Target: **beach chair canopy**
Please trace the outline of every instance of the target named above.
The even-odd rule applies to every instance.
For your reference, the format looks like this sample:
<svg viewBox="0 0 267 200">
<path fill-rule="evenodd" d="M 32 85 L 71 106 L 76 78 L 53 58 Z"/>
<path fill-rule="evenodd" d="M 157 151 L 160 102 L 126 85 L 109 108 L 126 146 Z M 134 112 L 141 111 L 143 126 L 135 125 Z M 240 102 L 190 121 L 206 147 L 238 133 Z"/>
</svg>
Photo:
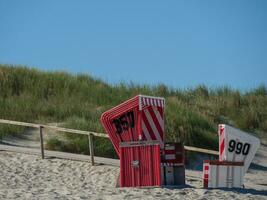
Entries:
<svg viewBox="0 0 267 200">
<path fill-rule="evenodd" d="M 138 95 L 134 97 L 103 113 L 101 117 L 101 122 L 113 145 L 119 157 L 119 146 L 120 142 L 127 142 L 132 141 L 145 140 L 149 141 L 154 140 L 158 141 L 161 149 L 164 148 L 164 114 L 165 100 L 164 98 L 156 97 L 142 95 Z"/>
</svg>

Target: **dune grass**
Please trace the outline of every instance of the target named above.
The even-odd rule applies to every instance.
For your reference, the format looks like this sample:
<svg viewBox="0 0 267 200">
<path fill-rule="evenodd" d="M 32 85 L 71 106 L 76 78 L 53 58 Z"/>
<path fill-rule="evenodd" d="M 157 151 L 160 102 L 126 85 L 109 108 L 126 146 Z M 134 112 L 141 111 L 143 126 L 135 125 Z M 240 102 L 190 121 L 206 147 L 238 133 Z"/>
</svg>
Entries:
<svg viewBox="0 0 267 200">
<path fill-rule="evenodd" d="M 201 85 L 194 88 L 184 89 L 180 89 L 170 88 L 162 84 L 154 86 L 122 83 L 115 85 L 110 85 L 100 80 L 84 74 L 71 74 L 64 72 L 47 72 L 28 67 L 7 65 L 0 65 L 0 118 L 14 120 L 30 122 L 50 123 L 54 122 L 63 123 L 63 126 L 76 129 L 100 132 L 104 131 L 100 123 L 99 118 L 103 112 L 112 107 L 135 95 L 140 94 L 166 97 L 166 135 L 168 141 L 180 141 L 190 145 L 212 149 L 218 149 L 217 128 L 218 123 L 225 123 L 262 136 L 266 136 L 267 128 L 267 89 L 264 84 L 250 91 L 242 92 L 227 87 L 211 88 Z M 55 138 L 48 141 L 47 148 L 87 154 L 88 150 L 87 138 L 81 136 L 65 134 L 66 140 L 61 142 Z M 107 139 L 96 139 L 96 154 L 114 157 L 115 153 L 113 147 Z M 0 125 L 0 135 L 21 132 L 21 128 L 10 126 Z"/>
</svg>

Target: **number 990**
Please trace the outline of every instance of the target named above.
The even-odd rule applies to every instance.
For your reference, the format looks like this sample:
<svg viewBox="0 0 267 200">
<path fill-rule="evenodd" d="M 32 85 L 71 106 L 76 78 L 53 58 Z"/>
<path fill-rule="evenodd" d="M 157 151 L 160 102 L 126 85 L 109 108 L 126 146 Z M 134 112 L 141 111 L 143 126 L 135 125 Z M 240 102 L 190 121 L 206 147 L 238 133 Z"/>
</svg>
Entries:
<svg viewBox="0 0 267 200">
<path fill-rule="evenodd" d="M 244 155 L 248 155 L 250 148 L 250 144 L 246 143 L 244 144 L 241 142 L 236 142 L 235 140 L 231 140 L 229 141 L 228 150 L 230 152 L 234 152 L 234 150 L 236 154 L 238 154 L 242 153 Z"/>
</svg>

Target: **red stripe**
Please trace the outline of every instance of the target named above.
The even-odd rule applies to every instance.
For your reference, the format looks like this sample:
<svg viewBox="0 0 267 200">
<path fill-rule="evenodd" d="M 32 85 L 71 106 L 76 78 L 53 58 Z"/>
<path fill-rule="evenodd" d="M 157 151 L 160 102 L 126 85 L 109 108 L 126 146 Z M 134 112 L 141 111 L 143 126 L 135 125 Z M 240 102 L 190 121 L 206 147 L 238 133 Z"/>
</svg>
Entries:
<svg viewBox="0 0 267 200">
<path fill-rule="evenodd" d="M 144 112 L 142 112 L 142 116 L 143 120 L 144 123 L 147 128 L 148 131 L 150 135 L 152 140 L 156 140 L 156 138 L 154 134 L 152 134 L 153 132 L 152 128 L 151 128 L 149 123 Z"/>
<path fill-rule="evenodd" d="M 147 138 L 144 130 L 142 130 L 142 138 L 143 140 L 152 140 L 152 138 Z M 143 122 L 143 119 L 141 123 L 145 123 Z M 149 134 L 148 132 L 147 134 Z M 142 128 L 142 125 L 141 128 Z M 147 126 L 145 125 L 145 126 Z M 149 131 L 148 131 L 149 132 Z"/>
<path fill-rule="evenodd" d="M 152 107 L 151 107 L 148 109 L 151 116 L 156 127 L 156 129 L 157 129 L 162 140 L 163 142 L 163 131 L 155 114 Z"/>
<path fill-rule="evenodd" d="M 148 130 L 150 136 L 152 140 L 160 140 L 161 143 L 165 142 L 164 141 L 164 136 L 163 131 L 155 114 L 153 108 L 155 109 L 156 108 L 157 110 L 157 107 L 156 107 L 149 106 L 144 109 L 143 110 L 143 115 L 142 115 L 145 120 L 142 121 L 144 121 L 147 128 L 151 127 L 150 128 L 150 130 Z M 148 112 L 151 118 L 151 120 L 150 122 L 146 116 L 144 111 Z M 155 126 L 156 132 L 157 130 L 157 136 L 154 132 L 152 128 L 152 125 Z M 163 112 L 162 112 L 158 114 L 162 115 L 160 114 L 162 113 L 163 115 Z M 162 119 L 163 121 L 163 117 L 161 117 Z M 164 129 L 164 125 L 163 123 L 163 127 Z M 161 111 L 163 111 L 162 108 Z M 164 123 L 164 121 L 161 122 Z M 158 137 L 160 138 L 157 138 Z"/>
<path fill-rule="evenodd" d="M 224 131 L 224 127 L 220 127 L 220 134 L 221 136 Z"/>
<path fill-rule="evenodd" d="M 157 109 L 159 112 L 163 120 L 163 108 L 161 107 L 157 107 Z"/>
<path fill-rule="evenodd" d="M 143 111 L 140 117 L 140 114 L 138 118 L 137 115 L 138 110 L 139 112 L 139 105 L 140 101 L 139 100 L 140 96 L 136 96 L 105 112 L 101 117 L 101 121 L 112 142 L 115 147 L 117 153 L 119 154 L 119 142 L 123 141 L 138 140 L 138 129 L 142 132 L 137 126 L 141 123 L 141 117 L 142 116 L 144 123 L 147 128 L 149 133 L 151 133 L 151 139 L 155 140 L 156 138 L 154 133 L 153 135 L 153 131 Z M 115 131 L 116 131 L 115 126 L 112 122 L 112 120 L 131 110 L 135 111 L 134 112 L 135 123 L 138 124 L 132 129 L 127 130 L 129 131 L 125 131 L 120 135 L 116 134 Z M 150 106 L 149 110 L 150 114 L 155 125 L 156 129 L 160 130 L 159 128 L 160 126 L 158 121 L 155 122 L 155 116 L 154 111 L 152 115 L 150 108 L 151 109 L 152 109 L 150 105 L 159 105 L 155 108 L 159 111 L 159 112 L 163 120 L 163 108 L 161 107 L 157 107 L 159 106 L 163 106 L 164 101 L 157 99 L 141 97 L 141 102 L 145 108 Z M 163 129 L 161 133 L 159 130 L 159 133 L 163 141 L 164 141 Z M 140 121 L 137 120 L 140 119 Z"/>
<path fill-rule="evenodd" d="M 137 133 L 135 132 L 136 133 L 134 136 L 131 128 L 128 129 L 128 130 L 123 130 L 123 131 L 120 135 L 121 139 L 122 137 L 122 141 L 129 141 L 138 140 L 138 136 Z M 116 136 L 119 136 L 117 133 L 115 133 L 116 131 L 115 126 L 113 123 L 113 128 L 114 132 Z M 136 109 L 137 108 L 133 109 L 134 114 L 135 113 L 137 112 Z M 134 128 L 136 128 L 135 126 Z"/>
<path fill-rule="evenodd" d="M 162 137 L 163 143 L 165 140 L 165 136 L 164 132 L 165 134 L 164 126 L 165 128 L 164 123 L 164 109 L 161 107 L 157 107 L 156 109 L 158 110 L 163 121 L 163 131 L 162 129 L 163 132 Z"/>
<path fill-rule="evenodd" d="M 224 141 L 224 138 L 220 145 L 220 156 L 223 154 L 225 146 L 224 143 L 225 139 Z"/>
<path fill-rule="evenodd" d="M 167 154 L 175 154 L 177 152 L 174 150 L 164 150 L 164 153 Z"/>
<path fill-rule="evenodd" d="M 209 172 L 206 171 L 209 170 L 209 165 L 208 164 L 204 164 L 203 167 L 203 186 L 204 188 L 208 188 L 209 173 Z M 208 160 L 204 160 L 203 163 L 206 163 L 207 161 Z"/>
<path fill-rule="evenodd" d="M 122 103 L 115 107 L 105 112 L 109 113 L 107 114 L 109 115 L 108 118 L 113 118 L 120 115 L 125 112 L 133 108 L 138 107 L 139 103 L 138 101 L 138 97 L 134 97 L 136 98 L 133 98 L 127 101 Z"/>
<path fill-rule="evenodd" d="M 119 143 L 121 140 L 118 134 L 115 133 L 115 127 L 113 123 L 112 124 L 112 120 L 126 112 L 132 109 L 138 108 L 138 97 L 135 97 L 109 110 L 104 113 L 103 114 L 101 118 L 102 123 L 112 142 L 115 147 L 117 153 L 119 153 Z M 126 133 L 126 132 L 121 135 L 122 140 L 125 141 L 129 141 L 131 138 L 131 130 L 129 134 L 129 132 Z M 134 138 L 136 138 L 135 135 Z"/>
<path fill-rule="evenodd" d="M 204 188 L 208 188 L 208 179 L 204 179 L 204 186 L 203 184 Z"/>
</svg>

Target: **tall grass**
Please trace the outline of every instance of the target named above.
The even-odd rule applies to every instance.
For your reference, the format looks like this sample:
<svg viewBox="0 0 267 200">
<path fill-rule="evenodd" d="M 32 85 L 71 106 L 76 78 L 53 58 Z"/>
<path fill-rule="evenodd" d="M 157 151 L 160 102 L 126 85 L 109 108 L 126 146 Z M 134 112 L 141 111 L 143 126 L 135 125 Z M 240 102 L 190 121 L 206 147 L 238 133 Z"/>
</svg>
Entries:
<svg viewBox="0 0 267 200">
<path fill-rule="evenodd" d="M 217 123 L 224 123 L 229 124 L 247 131 L 266 136 L 267 128 L 267 89 L 265 85 L 262 85 L 252 91 L 242 92 L 227 87 L 209 88 L 203 85 L 185 90 L 170 88 L 162 84 L 154 86 L 121 83 L 117 85 L 110 85 L 100 80 L 84 74 L 78 74 L 74 75 L 64 72 L 46 72 L 31 68 L 20 66 L 4 65 L 0 65 L 0 118 L 31 122 L 40 122 L 44 123 L 57 122 L 63 123 L 66 127 L 99 132 L 104 131 L 99 121 L 101 113 L 125 100 L 138 94 L 158 96 L 162 96 L 166 98 L 166 133 L 168 141 L 180 141 L 186 144 L 202 147 L 216 149 L 218 145 L 217 136 Z M 66 135 L 67 140 L 64 142 L 53 139 L 47 143 L 49 148 L 58 148 L 73 152 L 77 152 L 88 153 L 88 140 L 82 136 L 70 136 Z M 96 153 L 100 155 L 108 155 L 112 158 L 115 154 L 109 141 L 102 139 L 96 140 Z M 0 124 L 0 135 L 6 133 L 17 132 L 21 130 L 7 128 Z"/>
</svg>

